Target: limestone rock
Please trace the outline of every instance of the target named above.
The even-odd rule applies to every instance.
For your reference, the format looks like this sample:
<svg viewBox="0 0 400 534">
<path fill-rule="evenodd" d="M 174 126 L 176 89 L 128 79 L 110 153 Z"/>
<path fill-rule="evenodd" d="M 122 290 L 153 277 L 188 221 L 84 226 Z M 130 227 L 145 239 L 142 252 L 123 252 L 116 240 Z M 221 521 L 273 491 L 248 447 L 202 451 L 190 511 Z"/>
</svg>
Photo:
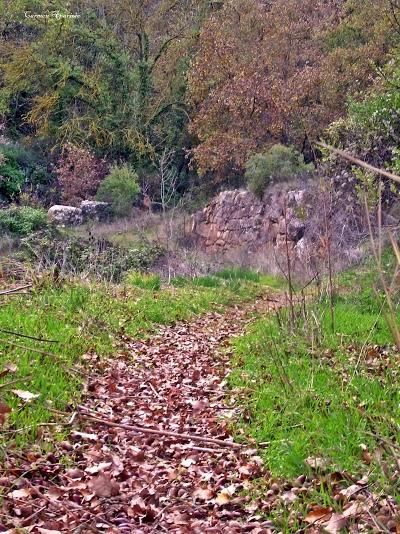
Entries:
<svg viewBox="0 0 400 534">
<path fill-rule="evenodd" d="M 110 208 L 110 204 L 104 202 L 85 200 L 81 202 L 80 208 L 82 212 L 83 219 L 86 220 L 101 221 L 106 219 L 109 214 Z"/>
<path fill-rule="evenodd" d="M 49 220 L 61 226 L 73 226 L 78 225 L 83 223 L 83 218 L 82 209 L 70 206 L 60 205 L 54 205 L 48 210 L 48 214 Z"/>
</svg>

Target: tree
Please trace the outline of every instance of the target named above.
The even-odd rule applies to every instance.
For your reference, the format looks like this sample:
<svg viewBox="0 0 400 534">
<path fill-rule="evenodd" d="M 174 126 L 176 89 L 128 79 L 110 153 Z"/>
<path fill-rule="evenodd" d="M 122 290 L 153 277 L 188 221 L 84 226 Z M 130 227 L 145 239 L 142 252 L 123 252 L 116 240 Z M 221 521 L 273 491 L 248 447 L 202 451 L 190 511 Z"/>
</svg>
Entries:
<svg viewBox="0 0 400 534">
<path fill-rule="evenodd" d="M 56 172 L 61 189 L 61 198 L 63 202 L 73 205 L 78 204 L 83 200 L 90 198 L 95 194 L 99 185 L 104 178 L 107 172 L 107 165 L 105 161 L 98 158 L 87 149 L 76 146 L 68 142 L 63 148 L 56 168 Z"/>
<path fill-rule="evenodd" d="M 190 97 L 195 109 L 191 130 L 198 138 L 199 144 L 192 153 L 201 175 L 210 170 L 221 178 L 233 170 L 241 170 L 251 154 L 277 142 L 292 143 L 300 148 L 309 137 L 316 138 L 332 120 L 344 113 L 346 98 L 349 92 L 359 90 L 372 82 L 374 60 L 382 62 L 383 28 L 387 22 L 381 9 L 387 0 L 353 0 L 349 1 L 333 0 L 275 0 L 268 2 L 257 0 L 226 0 L 222 8 L 214 13 L 205 24 L 200 35 L 199 49 L 189 74 Z M 356 65 L 352 67 L 352 58 L 357 59 Z M 371 11 L 374 15 L 373 22 L 369 20 Z"/>
<path fill-rule="evenodd" d="M 0 48 L 2 52 L 0 87 L 0 112 L 6 116 L 9 124 L 18 135 L 40 137 L 51 146 L 62 146 L 68 141 L 76 145 L 87 144 L 100 155 L 113 159 L 128 159 L 133 163 L 152 159 L 160 144 L 177 143 L 188 119 L 185 103 L 185 73 L 190 45 L 202 4 L 192 0 L 117 0 L 113 2 L 82 0 L 75 2 L 69 11 L 80 15 L 75 18 L 25 18 L 24 12 L 46 13 L 49 9 L 58 9 L 62 13 L 66 13 L 65 2 L 39 0 L 33 9 L 29 2 L 20 1 L 16 3 L 6 0 L 6 20 L 2 21 Z"/>
</svg>

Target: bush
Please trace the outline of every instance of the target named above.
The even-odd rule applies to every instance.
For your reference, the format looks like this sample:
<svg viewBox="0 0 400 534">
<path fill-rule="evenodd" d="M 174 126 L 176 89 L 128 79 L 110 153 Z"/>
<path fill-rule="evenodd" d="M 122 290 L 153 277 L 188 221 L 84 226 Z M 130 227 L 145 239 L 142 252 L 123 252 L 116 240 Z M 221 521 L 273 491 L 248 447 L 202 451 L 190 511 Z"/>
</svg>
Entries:
<svg viewBox="0 0 400 534">
<path fill-rule="evenodd" d="M 111 209 L 116 216 L 128 216 L 131 212 L 132 206 L 138 195 L 140 188 L 138 182 L 138 177 L 135 171 L 127 163 L 119 166 L 115 165 L 111 167 L 110 172 L 100 185 L 96 197 L 99 200 L 111 203 Z"/>
<path fill-rule="evenodd" d="M 7 146 L 8 147 L 3 147 L 0 153 L 0 195 L 2 195 L 8 200 L 14 200 L 19 194 L 25 181 L 25 174 L 21 167 L 20 161 L 21 151 L 15 147 Z"/>
<path fill-rule="evenodd" d="M 38 147 L 34 147 L 26 148 L 17 144 L 5 144 L 0 146 L 0 201 L 5 200 L 8 202 L 18 200 L 20 204 L 21 193 L 25 195 L 25 203 L 29 202 L 34 204 L 49 204 L 58 202 L 59 198 L 53 174 L 47 161 Z M 26 198 L 30 197 L 29 201 Z"/>
<path fill-rule="evenodd" d="M 48 220 L 46 211 L 42 209 L 28 206 L 17 207 L 16 205 L 11 208 L 0 210 L 0 231 L 9 233 L 21 236 L 25 236 L 48 226 Z"/>
<path fill-rule="evenodd" d="M 78 205 L 80 201 L 92 197 L 95 193 L 100 183 L 104 178 L 107 172 L 107 166 L 105 161 L 98 158 L 87 149 L 78 147 L 70 143 L 64 146 L 56 171 L 62 191 L 62 201 L 69 204 Z"/>
<path fill-rule="evenodd" d="M 152 273 L 146 273 L 135 271 L 129 272 L 126 279 L 128 283 L 132 285 L 140 288 L 154 291 L 158 291 L 161 287 L 160 276 L 156 274 Z"/>
<path fill-rule="evenodd" d="M 92 238 L 88 239 L 66 236 L 56 228 L 50 227 L 49 229 L 32 235 L 23 239 L 20 250 L 21 260 L 27 260 L 33 262 L 39 270 L 51 270 L 55 268 L 65 275 L 81 275 L 90 276 L 98 279 L 117 283 L 121 282 L 128 271 L 137 270 L 145 270 L 152 266 L 163 253 L 162 249 L 155 245 L 148 245 L 129 250 L 123 247 L 119 247 L 104 239 L 98 239 Z"/>
<path fill-rule="evenodd" d="M 271 147 L 268 151 L 251 156 L 246 163 L 246 169 L 245 176 L 249 190 L 261 198 L 269 184 L 276 181 L 284 181 L 301 172 L 308 171 L 313 168 L 312 164 L 305 164 L 303 156 L 293 148 L 278 144 Z"/>
</svg>

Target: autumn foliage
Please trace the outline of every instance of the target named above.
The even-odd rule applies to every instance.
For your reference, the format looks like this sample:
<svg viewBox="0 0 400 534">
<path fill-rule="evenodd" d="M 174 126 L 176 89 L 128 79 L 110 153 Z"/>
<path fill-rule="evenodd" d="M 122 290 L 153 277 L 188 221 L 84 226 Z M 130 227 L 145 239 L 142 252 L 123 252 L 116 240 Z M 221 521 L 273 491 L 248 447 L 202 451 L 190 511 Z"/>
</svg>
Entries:
<svg viewBox="0 0 400 534">
<path fill-rule="evenodd" d="M 320 1 L 276 0 L 272 2 L 262 2 L 258 0 L 228 0 L 221 9 L 211 16 L 202 29 L 197 56 L 193 62 L 189 77 L 190 98 L 196 110 L 191 125 L 191 131 L 198 137 L 199 143 L 193 153 L 201 174 L 211 170 L 221 175 L 232 169 L 241 169 L 249 155 L 277 142 L 296 144 L 301 149 L 309 137 L 316 138 L 326 126 L 344 112 L 346 99 L 348 95 L 367 86 L 373 80 L 374 62 L 385 57 L 383 30 L 389 23 L 382 17 L 385 0 L 344 2 L 339 0 Z"/>
<path fill-rule="evenodd" d="M 61 198 L 63 202 L 73 205 L 78 204 L 81 200 L 89 198 L 95 194 L 97 189 L 107 172 L 107 165 L 105 161 L 98 158 L 86 148 L 80 148 L 68 142 L 63 148 L 56 170 L 56 172 L 61 189 Z"/>
<path fill-rule="evenodd" d="M 309 143 L 325 134 L 327 126 L 347 115 L 349 99 L 361 100 L 398 54 L 400 10 L 399 0 L 114 0 L 82 0 L 76 4 L 77 18 L 25 17 L 25 3 L 6 0 L 4 14 L 0 22 L 0 124 L 6 124 L 5 133 L 38 151 L 40 157 L 69 143 L 76 147 L 86 147 L 112 163 L 128 163 L 140 174 L 151 176 L 163 151 L 174 153 L 174 167 L 178 169 L 181 193 L 198 181 L 197 174 L 215 182 L 233 175 L 243 177 L 246 162 L 253 154 L 262 153 L 275 144 L 292 145 L 305 154 L 307 161 L 315 157 Z M 76 192 L 68 192 L 73 173 L 61 161 L 58 173 L 64 189 L 64 198 L 73 198 Z M 49 10 L 47 0 L 36 0 L 33 12 L 43 15 Z M 88 184 L 99 182 L 94 169 Z M 62 158 L 85 159 L 82 154 Z"/>
</svg>

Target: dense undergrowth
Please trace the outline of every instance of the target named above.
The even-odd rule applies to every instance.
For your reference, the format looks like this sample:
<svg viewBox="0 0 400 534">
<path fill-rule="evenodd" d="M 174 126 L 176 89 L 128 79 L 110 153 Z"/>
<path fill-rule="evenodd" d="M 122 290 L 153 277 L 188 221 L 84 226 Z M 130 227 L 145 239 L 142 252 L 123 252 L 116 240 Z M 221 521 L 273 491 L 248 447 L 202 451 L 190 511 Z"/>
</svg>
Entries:
<svg viewBox="0 0 400 534">
<path fill-rule="evenodd" d="M 125 284 L 118 286 L 91 283 L 73 282 L 54 283 L 53 279 L 43 277 L 28 295 L 5 297 L 0 308 L 0 390 L 1 400 L 12 408 L 8 426 L 3 427 L 2 441 L 3 446 L 11 441 L 21 447 L 35 438 L 37 426 L 50 420 L 52 415 L 47 408 L 62 409 L 79 397 L 82 384 L 82 375 L 73 367 L 81 362 L 83 354 L 94 353 L 104 358 L 118 353 L 118 341 L 121 335 L 128 335 L 134 338 L 154 332 L 159 324 L 170 324 L 178 320 L 185 320 L 196 314 L 254 298 L 265 291 L 265 286 L 245 279 L 245 271 L 240 278 L 236 271 L 231 279 L 225 272 L 225 279 L 220 279 L 218 290 L 195 281 L 186 280 L 184 286 L 178 288 L 171 286 L 161 288 L 158 276 L 132 273 L 127 277 Z M 11 392 L 13 388 L 39 394 L 38 398 L 26 402 Z M 52 341 L 47 342 L 13 336 L 5 331 L 12 331 Z M 16 370 L 7 371 L 9 364 L 16 365 Z M 16 380 L 10 387 L 3 387 L 7 382 Z"/>
<path fill-rule="evenodd" d="M 312 472 L 317 465 L 321 473 L 348 473 L 350 477 L 366 473 L 371 483 L 381 492 L 389 491 L 394 496 L 399 495 L 393 476 L 397 454 L 393 448 L 399 437 L 399 400 L 398 382 L 400 371 L 399 354 L 384 316 L 386 311 L 384 303 L 373 289 L 378 275 L 372 265 L 368 264 L 338 276 L 339 290 L 334 301 L 334 328 L 332 328 L 329 304 L 324 298 L 304 302 L 298 307 L 296 325 L 292 327 L 289 310 L 257 320 L 244 336 L 234 341 L 234 361 L 229 385 L 242 391 L 246 408 L 237 426 L 262 445 L 264 459 L 273 476 L 286 479 Z M 316 502 L 329 506 L 337 507 L 328 487 L 321 481 L 315 496 Z M 300 500 L 298 506 L 304 508 L 307 504 Z M 397 320 L 400 320 L 400 313 L 397 307 Z M 282 528 L 288 524 L 282 519 Z"/>
<path fill-rule="evenodd" d="M 126 247 L 120 246 L 103 237 L 95 237 L 89 234 L 85 236 L 71 235 L 63 229 L 51 227 L 32 233 L 18 240 L 14 240 L 9 258 L 37 272 L 56 272 L 62 276 L 77 276 L 81 278 L 116 283 L 121 282 L 128 271 L 135 269 L 143 271 L 148 269 L 164 254 L 164 250 L 157 244 L 144 241 L 137 242 L 136 246 Z"/>
</svg>

